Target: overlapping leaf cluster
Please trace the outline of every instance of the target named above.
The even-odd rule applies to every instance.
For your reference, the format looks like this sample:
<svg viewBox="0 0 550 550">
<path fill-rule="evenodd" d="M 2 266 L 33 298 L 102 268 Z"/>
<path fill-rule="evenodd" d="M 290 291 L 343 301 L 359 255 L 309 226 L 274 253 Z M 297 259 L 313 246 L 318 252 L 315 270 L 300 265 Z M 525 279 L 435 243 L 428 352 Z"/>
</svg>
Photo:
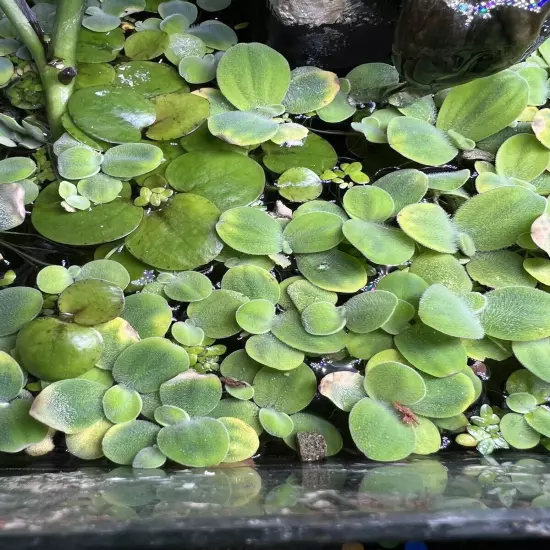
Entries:
<svg viewBox="0 0 550 550">
<path fill-rule="evenodd" d="M 546 196 L 550 194 L 548 116 L 548 47 L 510 70 L 422 99 L 400 90 L 397 70 L 386 64 L 365 64 L 343 77 L 311 66 L 291 69 L 282 55 L 262 44 L 237 44 L 236 31 L 216 20 L 196 22 L 197 5 L 180 0 L 154 3 L 107 0 L 88 8 L 78 46 L 79 75 L 62 122 L 66 132 L 53 144 L 58 178 L 40 191 L 31 179 L 37 164 L 27 157 L 13 156 L 0 161 L 0 228 L 5 232 L 24 222 L 26 204 L 32 203 L 32 225 L 45 239 L 66 245 L 94 247 L 94 260 L 82 266 L 47 266 L 38 273 L 35 288 L 10 286 L 0 292 L 0 452 L 49 452 L 55 432 L 63 432 L 69 452 L 83 459 L 100 458 L 141 468 L 162 466 L 167 459 L 190 467 L 247 460 L 258 451 L 261 435 L 280 438 L 295 449 L 299 432 L 318 432 L 325 438 L 327 457 L 338 453 L 343 445 L 341 427 L 307 410 L 318 392 L 349 415 L 349 435 L 359 450 L 373 460 L 390 461 L 439 451 L 442 433 L 458 433 L 457 442 L 487 454 L 498 448 L 533 448 L 550 436 L 550 334 L 550 230 Z M 483 360 L 503 361 L 514 356 L 522 367 L 507 379 L 507 410 L 484 408 L 472 417 L 484 385 L 471 366 Z M 332 145 L 311 129 L 317 120 L 351 126 L 367 151 L 363 162 L 340 162 Z M 33 148 L 44 136 L 29 121 L 1 118 L 12 142 Z M 379 175 L 370 167 L 381 153 L 390 154 L 394 168 Z M 331 372 L 318 381 L 314 365 L 331 365 Z M 143 9 L 157 11 L 159 17 L 132 19 Z M 228 3 L 203 1 L 198 6 L 207 11 Z"/>
</svg>

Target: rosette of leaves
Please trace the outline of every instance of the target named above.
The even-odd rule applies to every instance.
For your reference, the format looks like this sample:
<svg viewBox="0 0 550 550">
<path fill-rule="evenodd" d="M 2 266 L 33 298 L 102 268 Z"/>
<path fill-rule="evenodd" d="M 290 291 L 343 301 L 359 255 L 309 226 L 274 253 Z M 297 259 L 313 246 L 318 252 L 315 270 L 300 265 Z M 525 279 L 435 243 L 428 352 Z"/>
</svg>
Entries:
<svg viewBox="0 0 550 550">
<path fill-rule="evenodd" d="M 459 434 L 456 439 L 457 443 L 468 447 L 475 446 L 478 451 L 483 455 L 491 455 L 495 450 L 502 449 L 508 449 L 509 445 L 501 430 L 501 417 L 494 413 L 492 408 L 488 405 L 483 405 L 480 409 L 479 415 L 474 415 L 470 417 L 470 424 L 466 426 L 467 434 Z"/>
</svg>

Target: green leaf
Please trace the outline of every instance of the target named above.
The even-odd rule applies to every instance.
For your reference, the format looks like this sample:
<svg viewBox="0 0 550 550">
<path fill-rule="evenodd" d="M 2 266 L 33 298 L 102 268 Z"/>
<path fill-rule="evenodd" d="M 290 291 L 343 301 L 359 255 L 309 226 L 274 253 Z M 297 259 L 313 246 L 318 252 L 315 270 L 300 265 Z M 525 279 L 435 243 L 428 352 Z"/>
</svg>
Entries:
<svg viewBox="0 0 550 550">
<path fill-rule="evenodd" d="M 364 377 L 358 373 L 342 371 L 327 374 L 321 381 L 319 387 L 319 393 L 329 399 L 340 409 L 346 412 L 350 412 L 354 405 L 366 396 L 364 388 Z"/>
<path fill-rule="evenodd" d="M 269 434 L 275 437 L 282 438 L 286 438 L 293 432 L 294 426 L 292 418 L 285 413 L 276 411 L 276 410 L 268 408 L 262 408 L 259 413 L 259 419 L 264 430 Z"/>
<path fill-rule="evenodd" d="M 331 123 L 341 122 L 349 118 L 355 114 L 356 110 L 355 106 L 350 101 L 348 97 L 348 93 L 343 91 L 344 86 L 344 82 L 348 84 L 349 88 L 349 82 L 345 79 L 339 79 L 340 90 L 336 95 L 331 103 L 322 108 L 317 110 L 317 114 L 321 120 Z"/>
<path fill-rule="evenodd" d="M 252 112 L 230 111 L 211 116 L 208 121 L 208 130 L 215 136 L 231 144 L 242 146 L 254 146 L 269 140 L 277 134 L 279 127 L 278 123 L 271 119 Z"/>
<path fill-rule="evenodd" d="M 5 86 L 11 79 L 14 73 L 14 67 L 12 62 L 8 59 L 4 57 L 0 57 L 0 86 Z"/>
<path fill-rule="evenodd" d="M 104 456 L 102 446 L 102 441 L 105 433 L 114 425 L 105 419 L 102 419 L 86 429 L 74 434 L 66 434 L 65 439 L 67 449 L 71 455 L 84 460 L 92 460 L 100 458 Z"/>
<path fill-rule="evenodd" d="M 414 367 L 423 372 L 436 377 L 447 377 L 464 369 L 467 360 L 466 351 L 458 338 L 446 335 L 423 324 L 417 324 L 395 336 L 394 341 L 398 350 Z"/>
<path fill-rule="evenodd" d="M 394 335 L 398 334 L 409 327 L 409 322 L 415 317 L 416 311 L 414 307 L 409 303 L 402 300 L 398 300 L 398 303 L 392 315 L 388 321 L 382 325 L 382 329 L 387 332 Z"/>
<path fill-rule="evenodd" d="M 163 159 L 163 154 L 162 150 L 154 145 L 142 143 L 131 143 L 120 145 L 110 148 L 105 154 L 103 163 L 101 169 L 108 175 L 120 178 L 132 178 L 150 172 L 159 166 Z"/>
<path fill-rule="evenodd" d="M 320 434 L 327 444 L 326 454 L 327 458 L 338 454 L 342 448 L 343 444 L 342 437 L 337 429 L 331 423 L 320 417 L 307 413 L 301 412 L 291 416 L 294 426 L 293 430 L 290 435 L 284 438 L 285 443 L 291 448 L 298 452 L 298 445 L 296 437 L 298 433 L 308 432 Z"/>
<path fill-rule="evenodd" d="M 182 409 L 178 407 L 169 405 L 162 405 L 155 410 L 154 415 L 155 421 L 162 426 L 167 426 L 174 425 L 185 422 L 189 421 L 190 417 L 188 413 Z"/>
<path fill-rule="evenodd" d="M 75 80 L 75 87 L 78 89 L 92 86 L 105 85 L 110 85 L 114 82 L 115 76 L 115 69 L 110 65 L 106 63 L 79 63 L 77 67 L 78 73 Z"/>
<path fill-rule="evenodd" d="M 7 353 L 0 351 L 0 402 L 5 403 L 10 401 L 18 396 L 25 384 L 25 380 L 23 372 L 17 362 Z"/>
<path fill-rule="evenodd" d="M 268 142 L 262 144 L 262 149 L 265 154 L 263 162 L 268 169 L 279 175 L 289 169 L 298 167 L 303 168 L 307 168 L 319 175 L 326 170 L 331 169 L 336 165 L 338 158 L 336 152 L 330 143 L 316 134 L 310 132 L 302 145 L 293 147 L 282 147 L 274 143 Z"/>
<path fill-rule="evenodd" d="M 436 172 L 427 174 L 428 182 L 428 188 L 443 191 L 453 191 L 462 187 L 471 176 L 471 172 L 467 169 L 443 172 Z"/>
<path fill-rule="evenodd" d="M 275 219 L 259 209 L 251 207 L 239 207 L 225 211 L 220 217 L 216 227 L 217 232 L 224 242 L 236 250 L 249 254 L 263 255 L 276 254 L 283 250 L 283 238 L 281 226 Z"/>
<path fill-rule="evenodd" d="M 212 293 L 212 284 L 207 276 L 201 273 L 192 271 L 185 271 L 176 274 L 174 278 L 164 286 L 164 293 L 171 299 L 180 302 L 196 302 L 205 299 Z"/>
<path fill-rule="evenodd" d="M 274 276 L 264 269 L 254 265 L 240 265 L 229 269 L 223 277 L 221 283 L 221 289 L 237 292 L 245 296 L 250 299 L 266 299 L 275 305 L 278 301 L 280 296 L 280 292 L 278 283 Z"/>
<path fill-rule="evenodd" d="M 492 291 L 486 294 L 487 305 L 480 315 L 483 326 L 487 335 L 507 340 L 526 341 L 538 340 L 550 336 L 550 296 L 545 292 L 535 289 L 517 286 L 511 286 Z"/>
<path fill-rule="evenodd" d="M 301 315 L 302 324 L 305 330 L 310 334 L 317 336 L 325 336 L 337 333 L 345 327 L 346 323 L 346 310 L 343 308 L 338 308 L 328 302 L 315 302 L 304 309 Z"/>
<path fill-rule="evenodd" d="M 343 200 L 343 205 L 348 215 L 352 218 L 359 219 L 371 222 L 382 222 L 389 218 L 394 210 L 394 202 L 390 194 L 382 189 L 372 186 L 360 186 L 352 188 L 345 193 Z"/>
<path fill-rule="evenodd" d="M 416 444 L 413 453 L 420 455 L 426 455 L 438 452 L 441 446 L 442 440 L 439 430 L 435 423 L 428 419 L 423 417 L 418 417 L 417 423 L 413 425 L 416 438 Z"/>
<path fill-rule="evenodd" d="M 410 117 L 396 117 L 388 124 L 388 142 L 393 149 L 405 157 L 421 164 L 432 166 L 439 166 L 447 163 L 458 155 L 458 150 L 452 143 L 445 133 L 426 122 Z"/>
<path fill-rule="evenodd" d="M 169 35 L 161 30 L 147 30 L 131 34 L 126 40 L 124 44 L 124 49 L 127 56 L 134 60 L 148 60 L 156 58 L 163 54 L 168 46 L 169 40 Z"/>
<path fill-rule="evenodd" d="M 501 250 L 497 251 L 476 253 L 466 265 L 466 269 L 471 278 L 483 285 L 492 288 L 501 288 L 507 286 L 521 286 L 532 287 L 536 286 L 536 280 L 527 273 L 523 266 L 523 257 L 517 253 L 507 250 Z"/>
<path fill-rule="evenodd" d="M 120 19 L 116 16 L 105 13 L 98 7 L 91 6 L 87 10 L 88 16 L 84 16 L 82 22 L 83 26 L 95 32 L 107 32 L 118 28 L 120 24 Z"/>
<path fill-rule="evenodd" d="M 496 170 L 498 175 L 507 177 L 516 178 L 528 182 L 536 178 L 543 173 L 550 160 L 550 151 L 538 141 L 536 137 L 530 134 L 518 134 L 507 139 L 498 150 L 496 157 Z"/>
<path fill-rule="evenodd" d="M 519 362 L 536 376 L 546 382 L 550 383 L 550 338 L 544 338 L 542 339 L 526 342 L 518 341 L 512 343 L 512 348 L 515 355 Z"/>
<path fill-rule="evenodd" d="M 112 143 L 119 143 L 136 142 L 140 140 L 142 130 L 155 122 L 155 109 L 153 104 L 139 93 L 131 89 L 98 86 L 77 90 L 71 97 L 68 104 L 68 111 L 75 124 L 83 131 L 93 137 Z M 131 36 L 138 36 L 144 33 L 137 33 Z M 132 113 L 132 117 L 128 117 L 127 113 Z"/>
<path fill-rule="evenodd" d="M 7 231 L 16 227 L 22 224 L 25 218 L 25 194 L 23 188 L 17 184 L 0 184 L 0 231 Z"/>
<path fill-rule="evenodd" d="M 76 59 L 78 63 L 101 63 L 113 61 L 124 45 L 124 33 L 120 28 L 104 33 L 98 33 L 82 27 L 79 32 L 76 50 Z"/>
<path fill-rule="evenodd" d="M 387 192 L 393 200 L 394 205 L 393 210 L 391 215 L 394 216 L 406 206 L 410 204 L 414 204 L 420 201 L 426 194 L 428 187 L 429 176 L 415 169 L 402 169 L 387 174 L 378 180 L 372 185 L 376 188 L 379 188 Z M 346 193 L 347 196 L 354 188 Z M 377 220 L 367 220 L 371 222 Z"/>
<path fill-rule="evenodd" d="M 224 459 L 224 463 L 233 463 L 245 460 L 256 454 L 260 443 L 257 435 L 253 428 L 240 419 L 228 417 L 222 417 L 218 419 L 225 427 L 229 435 L 229 449 Z"/>
<path fill-rule="evenodd" d="M 204 21 L 199 25 L 189 29 L 187 34 L 191 34 L 199 38 L 210 48 L 217 50 L 225 51 L 238 42 L 238 39 L 236 34 L 232 28 L 217 20 L 207 20 L 209 21 Z"/>
<path fill-rule="evenodd" d="M 532 429 L 547 437 L 550 437 L 550 410 L 543 406 L 538 406 L 534 411 L 527 413 L 524 417 L 527 422 Z"/>
<path fill-rule="evenodd" d="M 189 94 L 184 91 L 159 96 L 155 99 L 156 119 L 155 123 L 149 128 L 146 134 L 149 139 L 156 140 L 169 140 L 179 138 L 194 131 L 205 121 L 209 114 L 210 108 L 207 100 L 194 94 Z"/>
<path fill-rule="evenodd" d="M 46 436 L 48 432 L 48 427 L 29 416 L 29 410 L 32 402 L 20 399 L 16 399 L 10 403 L 0 407 L 0 452 L 7 453 L 17 453 L 34 444 L 41 442 Z"/>
<path fill-rule="evenodd" d="M 226 338 L 234 335 L 240 332 L 240 328 L 235 319 L 236 312 L 241 305 L 248 301 L 246 297 L 240 293 L 228 290 L 214 290 L 207 298 L 199 302 L 192 303 L 188 306 L 187 313 L 190 319 L 194 321 L 196 325 L 203 329 L 206 336 L 212 338 Z"/>
<path fill-rule="evenodd" d="M 204 331 L 200 328 L 194 325 L 193 321 L 187 320 L 188 321 L 174 323 L 171 328 L 171 334 L 176 341 L 184 346 L 201 346 L 205 338 Z"/>
<path fill-rule="evenodd" d="M 523 63 L 520 63 L 515 70 L 523 79 L 527 81 L 529 93 L 528 96 L 528 106 L 542 106 L 547 102 L 548 89 L 547 81 L 548 77 L 546 70 L 540 67 L 532 66 L 528 66 L 522 67 Z"/>
<path fill-rule="evenodd" d="M 384 331 L 382 330 L 377 330 L 367 334 L 362 334 L 354 333 L 350 331 L 347 335 L 346 340 L 346 347 L 349 354 L 353 357 L 366 360 L 369 359 L 380 352 L 389 349 L 393 344 L 393 337 Z"/>
<path fill-rule="evenodd" d="M 456 244 L 456 231 L 446 212 L 439 205 L 424 203 L 409 205 L 402 209 L 397 216 L 397 220 L 401 228 L 412 238 L 420 244 L 428 248 L 441 252 L 453 253 L 457 251 Z"/>
<path fill-rule="evenodd" d="M 514 245 L 519 235 L 530 231 L 531 225 L 543 212 L 545 208 L 545 202 L 544 198 L 524 188 L 515 186 L 497 188 L 475 196 L 464 203 L 455 214 L 454 222 L 458 229 L 470 235 L 474 241 L 476 248 L 481 251 L 490 251 Z"/>
<path fill-rule="evenodd" d="M 414 307 L 418 307 L 420 298 L 424 292 L 428 287 L 428 283 L 423 280 L 420 276 L 411 272 L 403 271 L 395 271 L 381 278 L 376 287 L 379 290 L 384 290 L 393 293 L 399 299 L 411 303 Z"/>
<path fill-rule="evenodd" d="M 128 347 L 139 340 L 138 334 L 127 321 L 119 317 L 111 321 L 94 327 L 100 334 L 103 340 L 104 348 L 103 353 L 95 365 L 99 368 L 107 370 L 112 370 L 115 361 L 120 354 Z"/>
<path fill-rule="evenodd" d="M 352 438 L 359 450 L 372 460 L 383 461 L 389 461 L 402 460 L 414 451 L 416 438 L 414 429 L 402 422 L 395 410 L 385 403 L 381 403 L 367 397 L 358 402 L 351 411 L 349 418 L 349 425 Z"/>
<path fill-rule="evenodd" d="M 285 303 L 281 298 L 278 303 L 285 309 L 290 309 L 294 306 L 301 314 L 309 305 L 319 302 L 326 302 L 334 305 L 338 302 L 338 297 L 336 293 L 324 290 L 302 278 L 296 280 L 291 280 L 289 285 L 285 288 L 288 296 L 289 304 Z M 280 285 L 282 295 L 283 293 L 283 285 L 288 279 Z"/>
<path fill-rule="evenodd" d="M 240 206 L 245 206 L 257 200 L 264 190 L 265 178 L 264 172 L 261 166 L 253 160 L 240 154 L 231 152 L 213 152 L 192 152 L 181 156 L 171 162 L 166 171 L 165 176 L 171 186 L 178 191 L 197 194 L 206 198 L 215 204 L 221 211 Z"/>
<path fill-rule="evenodd" d="M 317 198 L 321 193 L 323 189 L 321 180 L 317 174 L 308 168 L 303 168 L 297 167 L 286 170 L 279 178 L 276 185 L 280 195 L 286 199 L 293 202 L 306 202 Z"/>
<path fill-rule="evenodd" d="M 426 387 L 426 396 L 419 402 L 410 406 L 414 413 L 433 418 L 446 418 L 455 416 L 463 412 L 470 406 L 474 399 L 475 393 L 474 386 L 468 376 L 462 373 L 442 378 L 434 378 L 427 375 L 423 375 L 424 380 Z"/>
<path fill-rule="evenodd" d="M 107 390 L 103 397 L 103 406 L 105 415 L 112 423 L 117 424 L 135 420 L 141 411 L 142 405 L 142 401 L 140 395 L 135 391 L 122 386 L 116 385 Z"/>
<path fill-rule="evenodd" d="M 214 204 L 205 198 L 192 194 L 179 194 L 174 196 L 170 202 L 160 210 L 151 211 L 144 219 L 141 225 L 128 239 L 126 245 L 131 254 L 146 263 L 160 269 L 169 270 L 190 270 L 213 261 L 222 249 L 222 244 L 215 232 L 215 226 L 219 216 L 219 210 Z"/>
<path fill-rule="evenodd" d="M 349 299 L 344 305 L 346 313 L 347 327 L 352 331 L 358 333 L 369 333 L 379 328 L 389 320 L 397 306 L 398 300 L 392 293 L 381 290 L 376 290 L 371 292 L 364 292 Z"/>
<path fill-rule="evenodd" d="M 479 339 L 483 338 L 484 332 L 478 317 L 472 310 L 464 299 L 441 284 L 437 284 L 429 287 L 423 295 L 421 299 L 418 313 L 423 323 L 444 334 L 460 338 Z"/>
<path fill-rule="evenodd" d="M 250 357 L 245 350 L 241 349 L 231 353 L 221 362 L 220 370 L 221 374 L 225 377 L 231 378 L 251 384 L 253 381 L 256 374 L 263 366 Z"/>
<path fill-rule="evenodd" d="M 174 33 L 167 31 L 169 34 L 169 41 L 164 54 L 170 62 L 177 66 L 183 58 L 192 56 L 203 57 L 206 53 L 206 44 L 197 36 L 191 34 L 178 32 Z"/>
<path fill-rule="evenodd" d="M 187 352 L 181 347 L 164 338 L 156 337 L 150 337 L 133 344 L 124 350 L 117 358 L 114 364 L 112 372 L 114 379 L 120 384 L 127 388 L 144 393 L 158 391 L 162 384 L 187 370 L 189 366 L 189 358 Z"/>
<path fill-rule="evenodd" d="M 506 390 L 509 394 L 521 392 L 529 393 L 535 397 L 538 404 L 545 403 L 547 400 L 550 390 L 550 384 L 542 380 L 526 369 L 519 369 L 511 374 L 506 382 Z"/>
<path fill-rule="evenodd" d="M 275 314 L 275 307 L 271 301 L 264 299 L 254 299 L 240 306 L 236 313 L 236 321 L 242 329 L 252 334 L 263 334 L 270 331 Z"/>
<path fill-rule="evenodd" d="M 355 258 L 337 249 L 332 249 L 328 251 L 314 254 L 297 255 L 296 260 L 299 271 L 311 283 L 325 290 L 344 293 L 355 293 L 366 285 L 367 279 L 367 274 L 362 263 Z"/>
<path fill-rule="evenodd" d="M 294 114 L 304 114 L 321 109 L 332 102 L 340 88 L 339 80 L 336 74 L 313 67 L 298 67 L 292 71 L 291 75 L 290 86 L 283 100 L 287 112 Z"/>
<path fill-rule="evenodd" d="M 283 233 L 283 237 L 288 243 L 294 253 L 312 253 L 323 252 L 331 249 L 335 247 L 343 240 L 344 236 L 342 232 L 342 219 L 337 215 L 325 212 L 312 212 L 300 216 L 290 221 L 286 226 Z"/>
<path fill-rule="evenodd" d="M 241 400 L 234 398 L 223 398 L 216 408 L 208 416 L 216 418 L 225 417 L 233 417 L 241 419 L 254 428 L 257 434 L 261 435 L 263 429 L 259 421 L 259 408 L 253 402 L 245 400 Z"/>
<path fill-rule="evenodd" d="M 182 374 L 180 374 L 160 385 L 160 397 L 163 405 L 169 405 L 178 407 L 186 411 L 191 417 L 198 416 L 205 416 L 216 408 L 221 399 L 222 393 L 222 385 L 219 378 L 213 374 L 199 374 L 192 369 Z"/>
<path fill-rule="evenodd" d="M 206 11 L 211 12 L 220 11 L 230 6 L 232 0 L 197 0 L 197 5 L 202 9 Z"/>
<path fill-rule="evenodd" d="M 309 133 L 309 130 L 305 126 L 291 122 L 284 122 L 279 125 L 278 130 L 274 137 L 270 139 L 274 144 L 285 146 L 301 146 Z"/>
<path fill-rule="evenodd" d="M 64 322 L 52 317 L 37 319 L 27 324 L 19 333 L 17 338 L 16 349 L 18 360 L 24 369 L 41 380 L 54 381 L 77 377 L 90 370 L 100 358 L 103 351 L 103 344 L 101 334 L 94 329 Z"/>
<path fill-rule="evenodd" d="M 506 399 L 506 404 L 511 410 L 515 412 L 524 414 L 529 412 L 535 409 L 537 404 L 536 398 L 530 394 L 525 392 L 521 392 L 510 394 Z"/>
<path fill-rule="evenodd" d="M 16 333 L 36 317 L 37 317 L 41 310 L 43 305 L 43 299 L 41 294 L 38 290 L 27 287 L 13 287 L 0 290 L 0 336 L 5 336 Z"/>
<path fill-rule="evenodd" d="M 50 427 L 68 434 L 76 433 L 90 427 L 103 418 L 103 411 L 102 400 L 106 389 L 100 384 L 87 380 L 77 378 L 55 382 L 44 388 L 34 401 L 29 413 L 35 419 Z"/>
<path fill-rule="evenodd" d="M 30 177 L 36 172 L 36 164 L 31 158 L 23 157 L 9 157 L 0 161 L 0 184 L 13 183 Z"/>
<path fill-rule="evenodd" d="M 343 233 L 347 240 L 368 259 L 375 263 L 382 265 L 398 265 L 403 263 L 410 259 L 413 255 L 415 250 L 415 245 L 413 240 L 398 228 L 361 220 L 347 220 L 343 226 Z"/>
<path fill-rule="evenodd" d="M 280 371 L 267 367 L 260 370 L 253 381 L 254 393 L 254 400 L 259 407 L 266 408 L 271 408 L 279 412 L 283 412 L 287 414 L 293 414 L 307 407 L 316 394 L 317 385 L 314 373 L 308 366 L 302 363 L 299 367 L 287 372 Z"/>
<path fill-rule="evenodd" d="M 297 312 L 290 310 L 276 316 L 273 325 L 272 331 L 275 336 L 284 343 L 291 347 L 306 353 L 319 354 L 335 353 L 343 349 L 346 345 L 345 338 L 345 333 L 343 330 L 328 336 L 315 336 L 308 333 L 303 327 L 300 316 Z"/>
<path fill-rule="evenodd" d="M 93 176 L 99 172 L 103 159 L 103 155 L 86 147 L 73 147 L 63 152 L 58 158 L 58 169 L 61 177 L 68 179 L 81 179 Z"/>
<path fill-rule="evenodd" d="M 136 456 L 142 449 L 150 447 L 155 444 L 160 428 L 154 424 L 150 422 L 142 420 L 133 420 L 133 421 L 116 425 L 110 428 L 106 433 L 102 442 L 102 447 L 104 455 L 110 460 L 118 464 L 129 465 L 133 462 Z"/>
<path fill-rule="evenodd" d="M 118 286 L 123 290 L 127 288 L 130 282 L 130 275 L 123 265 L 115 261 L 101 259 L 86 263 L 80 270 L 75 280 L 96 279 L 101 279 Z"/>
<path fill-rule="evenodd" d="M 209 467 L 217 465 L 225 459 L 229 450 L 230 443 L 229 434 L 223 423 L 213 418 L 194 418 L 188 422 L 162 428 L 157 439 L 159 448 L 168 458 L 179 464 L 192 467 Z"/>
<path fill-rule="evenodd" d="M 124 308 L 121 317 L 128 321 L 138 334 L 140 338 L 161 337 L 165 335 L 171 325 L 173 312 L 167 302 L 163 297 L 151 294 L 143 293 L 139 293 L 127 297 L 125 301 Z"/>
<path fill-rule="evenodd" d="M 529 449 L 537 446 L 540 440 L 540 434 L 529 425 L 522 414 L 509 413 L 503 416 L 500 423 L 500 430 L 505 440 L 513 447 L 517 449 Z"/>
<path fill-rule="evenodd" d="M 85 279 L 76 282 L 65 289 L 59 297 L 57 305 L 60 312 L 70 316 L 73 321 L 81 325 L 91 326 L 107 322 L 117 317 L 122 313 L 124 305 L 124 296 L 121 287 L 107 281 L 98 279 Z"/>
<path fill-rule="evenodd" d="M 472 291 L 472 283 L 462 264 L 454 256 L 430 251 L 426 251 L 414 259 L 410 269 L 412 274 L 419 276 L 429 285 L 436 284 L 442 284 L 454 292 L 460 294 Z"/>
<path fill-rule="evenodd" d="M 149 468 L 154 469 L 162 467 L 166 461 L 166 457 L 155 445 L 150 447 L 146 447 L 140 450 L 136 455 L 132 463 L 132 468 L 137 469 L 145 469 Z"/>
<path fill-rule="evenodd" d="M 239 44 L 230 48 L 222 58 L 217 68 L 217 79 L 220 89 L 226 98 L 239 109 L 243 111 L 257 107 L 283 103 L 282 102 L 289 88 L 291 76 L 290 69 L 286 60 L 282 55 L 265 45 L 257 43 Z"/>
<path fill-rule="evenodd" d="M 542 258 L 528 258 L 524 260 L 523 265 L 524 270 L 528 273 L 535 279 L 545 285 L 550 285 L 550 261 Z"/>
<path fill-rule="evenodd" d="M 98 173 L 98 174 L 79 181 L 77 187 L 80 194 L 89 200 L 96 204 L 103 204 L 111 202 L 120 196 L 124 184 L 119 180 L 106 175 L 102 173 Z"/>
<path fill-rule="evenodd" d="M 528 103 L 528 86 L 524 79 L 516 73 L 507 70 L 488 77 L 478 79 L 463 85 L 452 88 L 442 105 L 437 122 L 437 127 L 445 131 L 453 129 L 468 138 L 476 142 L 480 141 L 492 135 L 505 128 L 517 119 Z"/>
<path fill-rule="evenodd" d="M 412 368 L 397 362 L 386 362 L 378 364 L 374 367 L 370 367 L 366 370 L 364 383 L 364 387 L 369 397 L 380 401 L 384 401 L 390 404 L 394 402 L 405 405 L 411 405 L 418 402 L 424 398 L 426 394 L 426 389 L 424 381 L 420 375 Z"/>
<path fill-rule="evenodd" d="M 399 83 L 399 75 L 395 67 L 382 63 L 367 63 L 356 67 L 346 75 L 346 79 L 349 81 L 351 89 L 350 96 L 355 103 L 366 103 L 372 101 L 380 101 Z"/>
</svg>

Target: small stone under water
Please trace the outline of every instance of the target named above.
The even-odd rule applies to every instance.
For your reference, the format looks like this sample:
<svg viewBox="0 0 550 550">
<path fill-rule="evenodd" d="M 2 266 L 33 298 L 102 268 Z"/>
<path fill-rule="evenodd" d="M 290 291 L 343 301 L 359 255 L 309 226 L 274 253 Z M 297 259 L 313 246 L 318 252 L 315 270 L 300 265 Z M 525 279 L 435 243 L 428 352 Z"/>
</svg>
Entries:
<svg viewBox="0 0 550 550">
<path fill-rule="evenodd" d="M 297 435 L 298 448 L 301 460 L 309 462 L 321 460 L 325 458 L 327 453 L 327 444 L 324 438 L 321 434 L 313 432 L 299 432 Z"/>
</svg>

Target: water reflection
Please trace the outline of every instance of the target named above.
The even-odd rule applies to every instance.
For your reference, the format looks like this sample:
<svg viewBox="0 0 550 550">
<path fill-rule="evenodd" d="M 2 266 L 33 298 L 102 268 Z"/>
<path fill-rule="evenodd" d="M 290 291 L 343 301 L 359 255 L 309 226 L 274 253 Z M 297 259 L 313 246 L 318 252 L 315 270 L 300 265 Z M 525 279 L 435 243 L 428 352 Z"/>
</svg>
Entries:
<svg viewBox="0 0 550 550">
<path fill-rule="evenodd" d="M 176 521 L 181 518 L 221 516 L 240 518 L 246 517 L 343 514 L 348 512 L 375 513 L 408 513 L 536 507 L 550 507 L 550 461 L 535 455 L 522 455 L 520 459 L 469 458 L 464 456 L 442 460 L 420 459 L 390 465 L 355 463 L 292 464 L 284 467 L 269 465 L 175 471 L 87 468 L 75 471 L 43 472 L 5 469 L 0 480 L 0 532 L 68 530 L 80 530 L 84 527 L 103 526 L 128 520 Z"/>
</svg>

